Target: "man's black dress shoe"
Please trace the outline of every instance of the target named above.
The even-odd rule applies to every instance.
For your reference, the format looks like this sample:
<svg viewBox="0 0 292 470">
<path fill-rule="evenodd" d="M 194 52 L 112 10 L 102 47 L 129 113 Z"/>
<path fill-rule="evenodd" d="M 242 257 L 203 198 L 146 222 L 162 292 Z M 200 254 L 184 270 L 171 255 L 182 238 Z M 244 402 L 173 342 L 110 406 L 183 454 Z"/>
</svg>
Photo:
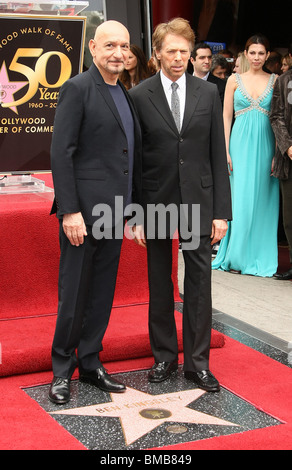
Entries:
<svg viewBox="0 0 292 470">
<path fill-rule="evenodd" d="M 126 389 L 125 385 L 112 378 L 106 371 L 103 367 L 101 367 L 91 372 L 85 371 L 80 371 L 79 381 L 83 382 L 88 383 L 96 386 L 103 391 L 115 393 L 124 392 Z"/>
<path fill-rule="evenodd" d="M 292 278 L 292 268 L 286 272 L 282 273 L 277 273 L 273 275 L 274 278 L 278 280 L 291 280 Z"/>
<path fill-rule="evenodd" d="M 57 377 L 54 377 L 53 381 L 52 381 L 49 393 L 49 398 L 53 403 L 58 404 L 64 404 L 70 401 L 70 379 L 61 378 Z"/>
<path fill-rule="evenodd" d="M 155 363 L 149 373 L 148 378 L 149 382 L 156 383 L 161 382 L 165 380 L 170 377 L 171 373 L 177 371 L 178 367 L 178 361 L 176 360 L 172 362 L 165 362 Z"/>
<path fill-rule="evenodd" d="M 199 388 L 209 392 L 218 392 L 220 391 L 220 387 L 219 383 L 212 373 L 208 370 L 202 370 L 204 371 L 196 372 L 191 372 L 185 371 L 184 375 L 186 379 L 191 380 L 197 384 Z"/>
</svg>

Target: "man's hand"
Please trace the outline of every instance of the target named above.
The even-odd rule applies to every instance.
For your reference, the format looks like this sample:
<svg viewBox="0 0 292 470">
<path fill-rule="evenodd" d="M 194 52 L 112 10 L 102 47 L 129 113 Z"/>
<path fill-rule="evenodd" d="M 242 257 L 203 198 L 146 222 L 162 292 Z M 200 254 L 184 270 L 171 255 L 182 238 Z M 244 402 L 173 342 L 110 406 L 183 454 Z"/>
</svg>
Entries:
<svg viewBox="0 0 292 470">
<path fill-rule="evenodd" d="M 288 156 L 292 161 L 292 146 L 290 147 L 289 148 L 287 152 Z"/>
<path fill-rule="evenodd" d="M 132 228 L 132 232 L 134 239 L 134 240 L 139 246 L 146 247 L 146 239 L 144 230 L 143 225 L 138 225 L 140 226 L 133 226 Z"/>
<path fill-rule="evenodd" d="M 70 242 L 74 246 L 78 246 L 84 243 L 84 236 L 87 236 L 87 232 L 83 217 L 81 213 L 65 214 L 63 217 L 63 230 Z"/>
<path fill-rule="evenodd" d="M 228 227 L 227 221 L 219 219 L 215 219 L 213 220 L 212 229 L 211 239 L 212 239 L 211 245 L 213 245 L 215 244 L 225 237 Z"/>
</svg>

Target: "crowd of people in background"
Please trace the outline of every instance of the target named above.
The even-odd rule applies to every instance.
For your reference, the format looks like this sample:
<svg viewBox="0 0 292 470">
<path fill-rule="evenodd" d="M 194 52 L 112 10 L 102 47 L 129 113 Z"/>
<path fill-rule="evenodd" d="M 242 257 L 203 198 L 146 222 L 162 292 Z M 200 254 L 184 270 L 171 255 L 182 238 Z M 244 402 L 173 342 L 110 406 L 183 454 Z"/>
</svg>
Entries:
<svg viewBox="0 0 292 470">
<path fill-rule="evenodd" d="M 210 45 L 203 41 L 196 44 L 191 56 L 188 69 L 190 74 L 217 85 L 223 109 L 227 148 L 230 177 L 233 190 L 233 200 L 234 220 L 229 223 L 229 231 L 224 241 L 213 246 L 213 269 L 222 269 L 235 273 L 250 274 L 270 277 L 274 275 L 277 279 L 292 279 L 292 269 L 284 273 L 277 273 L 278 257 L 278 242 L 285 242 L 290 248 L 290 259 L 292 264 L 291 248 L 289 238 L 291 219 L 291 213 L 287 216 L 287 206 L 292 203 L 283 194 L 283 183 L 280 176 L 273 173 L 275 138 L 269 117 L 274 86 L 278 77 L 292 69 L 292 50 L 288 48 L 288 53 L 282 55 L 276 50 L 271 51 L 267 39 L 259 35 L 254 41 L 259 41 L 263 54 L 261 64 L 254 67 L 252 57 L 248 55 L 247 46 L 236 54 L 229 50 L 223 49 L 214 54 Z M 149 77 L 157 73 L 159 68 L 154 54 L 148 62 L 145 55 L 138 46 L 132 45 L 130 57 L 125 70 L 120 76 L 120 80 L 128 90 Z M 264 122 L 256 131 L 257 121 L 253 122 L 249 112 L 243 118 L 244 108 L 249 111 L 252 107 L 259 110 Z M 231 135 L 235 160 L 231 159 L 229 151 L 229 141 Z M 242 110 L 236 109 L 236 98 L 238 102 L 247 99 Z M 231 80 L 233 85 L 231 96 L 228 89 L 226 98 L 226 86 Z M 278 200 L 281 194 L 285 201 L 282 214 L 282 198 Z M 260 103 L 263 98 L 267 99 L 262 109 Z M 256 209 L 254 202 L 261 200 Z M 249 96 L 253 89 L 255 96 Z M 240 120 L 245 122 L 239 127 Z M 279 179 L 282 191 L 279 191 Z M 245 139 L 249 134 L 250 140 Z M 246 143 L 245 151 L 242 147 Z M 238 139 L 241 135 L 243 140 Z M 263 184 L 265 174 L 266 180 Z"/>
<path fill-rule="evenodd" d="M 227 80 L 232 73 L 242 73 L 247 72 L 249 68 L 249 64 L 243 50 L 234 55 L 230 50 L 223 49 L 215 54 L 212 52 L 212 48 L 206 41 L 196 44 L 192 57 L 195 58 L 196 52 L 200 47 L 210 51 L 207 56 L 206 74 L 209 73 L 223 80 Z M 141 48 L 136 45 L 131 45 L 131 54 L 125 70 L 121 75 L 120 80 L 128 90 L 129 89 L 158 72 L 158 64 L 153 55 L 148 62 L 145 54 Z M 265 63 L 264 70 L 268 73 L 275 73 L 279 76 L 292 68 L 292 58 L 289 52 L 283 55 L 276 51 L 270 51 L 269 57 Z M 189 72 L 192 72 L 191 62 L 189 68 Z"/>
<path fill-rule="evenodd" d="M 207 64 L 204 65 L 206 74 L 210 73 L 214 76 L 226 81 L 232 73 L 243 73 L 247 72 L 249 68 L 249 64 L 244 51 L 240 51 L 235 55 L 229 50 L 223 49 L 215 54 L 212 51 L 212 47 L 206 42 L 202 42 L 196 45 L 192 55 L 193 59 L 195 58 L 197 49 L 203 48 L 210 51 L 207 55 Z M 125 70 L 121 75 L 120 80 L 128 90 L 129 89 L 158 72 L 158 64 L 153 55 L 148 62 L 145 54 L 141 48 L 135 45 L 131 45 L 131 54 Z M 271 51 L 267 60 L 264 66 L 264 70 L 268 73 L 275 73 L 280 76 L 292 68 L 292 58 L 289 52 L 283 55 L 276 51 Z M 193 61 L 191 59 L 188 71 L 192 73 L 192 67 Z"/>
</svg>

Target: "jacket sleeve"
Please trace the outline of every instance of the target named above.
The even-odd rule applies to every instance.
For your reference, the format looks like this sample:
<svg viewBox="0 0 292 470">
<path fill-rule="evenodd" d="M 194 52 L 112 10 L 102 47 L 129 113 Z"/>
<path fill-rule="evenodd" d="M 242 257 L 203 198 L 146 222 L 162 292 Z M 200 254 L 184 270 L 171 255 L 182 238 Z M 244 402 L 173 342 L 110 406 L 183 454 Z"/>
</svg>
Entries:
<svg viewBox="0 0 292 470">
<path fill-rule="evenodd" d="M 284 102 L 287 98 L 287 97 L 281 88 L 280 80 L 278 78 L 275 84 L 274 89 L 271 106 L 270 120 L 275 136 L 277 143 L 282 155 L 284 155 L 292 144 L 292 137 L 289 133 L 285 120 L 285 106 L 288 104 Z"/>
<path fill-rule="evenodd" d="M 74 155 L 76 151 L 83 113 L 83 107 L 82 96 L 76 85 L 70 79 L 61 88 L 57 107 L 55 117 L 51 148 L 51 164 L 55 193 L 55 199 L 57 207 L 57 212 L 59 216 L 69 213 L 75 213 L 80 212 L 79 202 L 76 187 L 74 171 Z"/>
<path fill-rule="evenodd" d="M 210 154 L 213 179 L 213 219 L 223 219 L 232 220 L 232 211 L 231 196 L 230 183 L 228 171 L 226 150 L 223 121 L 222 106 L 220 101 L 219 94 L 215 88 L 214 93 L 213 108 L 212 112 Z"/>
</svg>

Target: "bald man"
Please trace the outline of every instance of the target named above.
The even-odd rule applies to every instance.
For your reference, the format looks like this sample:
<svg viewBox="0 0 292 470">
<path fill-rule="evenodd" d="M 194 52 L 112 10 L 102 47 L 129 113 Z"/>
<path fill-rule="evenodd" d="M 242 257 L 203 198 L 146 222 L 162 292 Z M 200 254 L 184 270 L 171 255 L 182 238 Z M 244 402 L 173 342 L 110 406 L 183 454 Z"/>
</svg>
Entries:
<svg viewBox="0 0 292 470">
<path fill-rule="evenodd" d="M 68 80 L 61 88 L 55 119 L 51 150 L 51 163 L 55 192 L 55 199 L 51 213 L 56 213 L 60 223 L 60 238 L 61 256 L 60 260 L 58 318 L 52 348 L 52 361 L 54 377 L 49 392 L 50 401 L 62 405 L 70 400 L 70 378 L 78 365 L 79 379 L 109 392 L 123 392 L 126 387 L 107 374 L 99 359 L 99 353 L 102 349 L 102 342 L 108 323 L 112 307 L 122 240 L 121 231 L 116 234 L 113 221 L 124 225 L 125 209 L 132 201 L 132 193 L 135 185 L 140 189 L 138 156 L 141 143 L 140 128 L 131 103 L 125 90 L 118 80 L 119 75 L 128 59 L 130 42 L 129 33 L 123 25 L 115 21 L 108 21 L 97 27 L 94 39 L 90 40 L 89 47 L 94 61 L 89 70 Z M 98 207 L 105 207 L 110 210 L 111 216 L 98 230 L 94 231 L 95 224 L 99 219 L 93 215 L 101 213 Z M 115 199 L 118 195 L 123 202 L 116 211 Z M 135 182 L 132 177 L 135 163 Z"/>
</svg>

